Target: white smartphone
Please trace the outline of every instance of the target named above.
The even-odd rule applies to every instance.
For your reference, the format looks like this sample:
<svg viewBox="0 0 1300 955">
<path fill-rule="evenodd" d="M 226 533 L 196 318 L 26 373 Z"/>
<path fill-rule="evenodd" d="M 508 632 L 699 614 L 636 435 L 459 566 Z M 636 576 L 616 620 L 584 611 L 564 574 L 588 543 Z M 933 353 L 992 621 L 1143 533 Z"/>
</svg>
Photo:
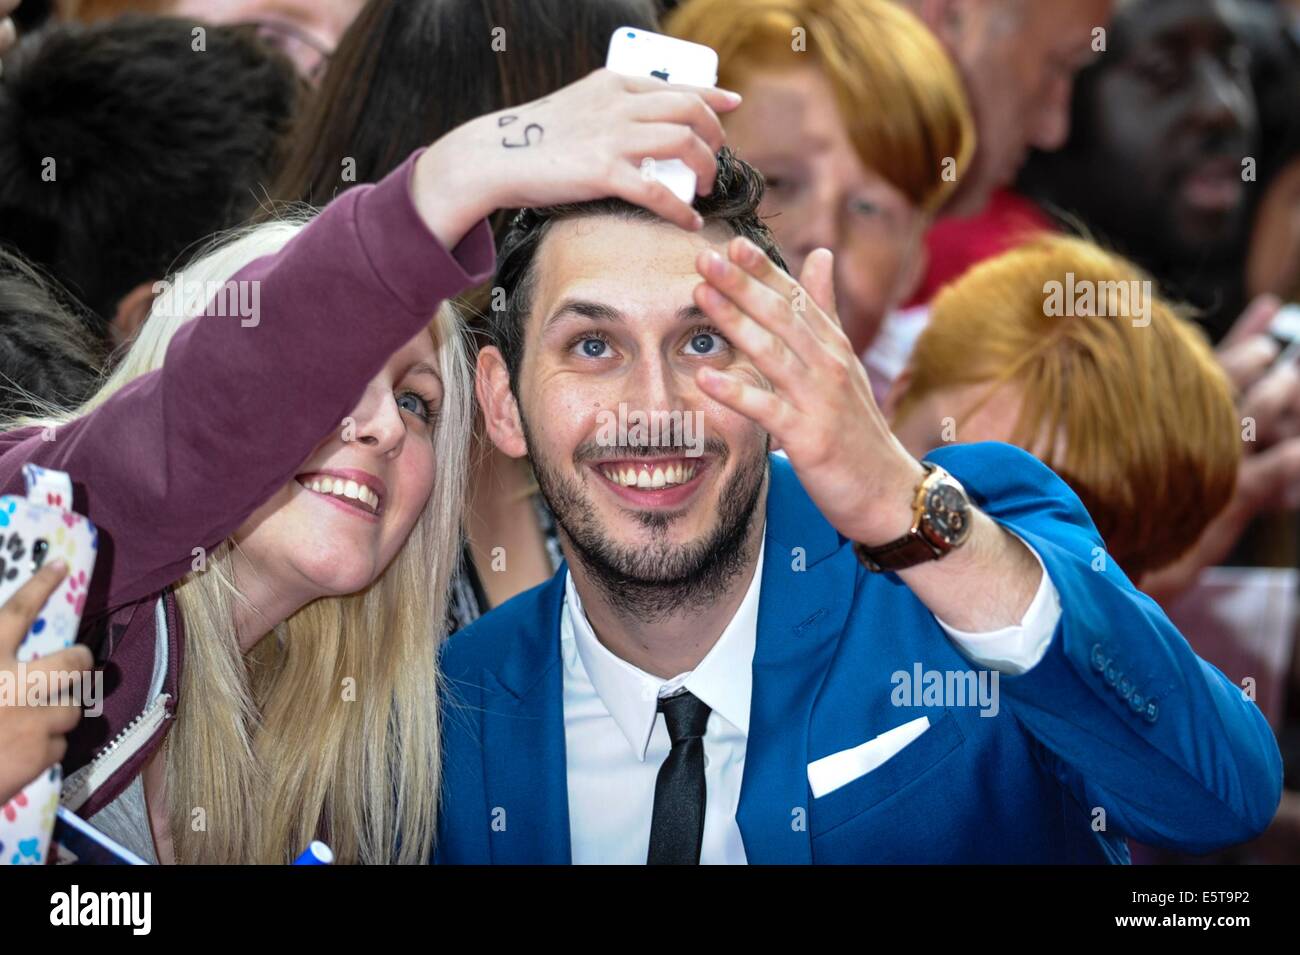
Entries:
<svg viewBox="0 0 1300 955">
<path fill-rule="evenodd" d="M 623 27 L 615 31 L 611 39 L 606 65 L 611 71 L 626 75 L 650 77 L 671 83 L 707 87 L 714 87 L 717 81 L 718 53 L 707 46 L 632 27 Z M 697 179 L 695 172 L 679 159 L 653 161 L 653 166 L 644 166 L 680 199 L 688 204 L 694 199 Z"/>
</svg>

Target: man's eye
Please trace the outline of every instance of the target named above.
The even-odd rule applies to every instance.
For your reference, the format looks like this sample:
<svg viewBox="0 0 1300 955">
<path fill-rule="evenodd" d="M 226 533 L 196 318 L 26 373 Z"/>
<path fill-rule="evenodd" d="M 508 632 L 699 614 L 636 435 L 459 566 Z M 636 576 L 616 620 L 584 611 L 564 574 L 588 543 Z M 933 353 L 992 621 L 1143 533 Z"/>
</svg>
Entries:
<svg viewBox="0 0 1300 955">
<path fill-rule="evenodd" d="M 1139 70 L 1147 81 L 1158 88 L 1167 89 L 1177 86 L 1182 80 L 1182 71 L 1179 64 L 1172 57 L 1165 55 L 1153 55 L 1142 60 L 1139 65 Z"/>
<path fill-rule="evenodd" d="M 599 358 L 606 357 L 609 344 L 604 338 L 592 336 L 586 336 L 578 340 L 575 344 L 582 356 L 588 358 Z"/>
<path fill-rule="evenodd" d="M 696 356 L 707 356 L 719 354 L 726 347 L 726 342 L 719 334 L 709 331 L 700 331 L 692 335 L 687 345 L 688 352 Z"/>
</svg>

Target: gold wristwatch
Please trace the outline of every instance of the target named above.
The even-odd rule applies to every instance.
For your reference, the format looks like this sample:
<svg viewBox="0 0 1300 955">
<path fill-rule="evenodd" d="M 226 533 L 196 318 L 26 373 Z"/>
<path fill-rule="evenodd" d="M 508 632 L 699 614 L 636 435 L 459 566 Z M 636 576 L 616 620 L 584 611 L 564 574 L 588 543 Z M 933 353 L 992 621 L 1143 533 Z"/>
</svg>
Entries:
<svg viewBox="0 0 1300 955">
<path fill-rule="evenodd" d="M 854 553 L 871 572 L 896 572 L 924 562 L 941 558 L 964 543 L 971 532 L 971 506 L 967 495 L 960 483 L 941 467 L 930 463 L 923 463 L 927 473 L 916 489 L 913 505 L 913 524 L 907 535 L 875 548 L 855 542 Z"/>
</svg>

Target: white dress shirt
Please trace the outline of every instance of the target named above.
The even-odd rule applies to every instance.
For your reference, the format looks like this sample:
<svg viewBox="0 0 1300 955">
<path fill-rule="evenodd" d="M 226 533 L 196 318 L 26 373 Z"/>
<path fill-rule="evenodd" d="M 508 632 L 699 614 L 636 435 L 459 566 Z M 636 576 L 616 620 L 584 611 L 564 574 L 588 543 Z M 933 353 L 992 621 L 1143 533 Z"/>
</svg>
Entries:
<svg viewBox="0 0 1300 955">
<path fill-rule="evenodd" d="M 561 620 L 561 650 L 571 849 L 574 864 L 645 864 L 648 849 L 657 772 L 672 746 L 664 720 L 657 712 L 657 700 L 684 687 L 711 708 L 704 739 L 707 796 L 701 864 L 744 864 L 747 860 L 736 816 L 745 762 L 765 541 L 743 600 L 714 646 L 695 669 L 666 681 L 646 673 L 615 655 L 600 642 L 589 623 L 571 575 L 566 576 L 566 597 Z M 1043 569 L 1039 588 L 1020 625 L 986 633 L 966 633 L 938 621 L 959 649 L 978 666 L 1019 674 L 1035 665 L 1045 653 L 1060 616 L 1059 594 Z"/>
</svg>

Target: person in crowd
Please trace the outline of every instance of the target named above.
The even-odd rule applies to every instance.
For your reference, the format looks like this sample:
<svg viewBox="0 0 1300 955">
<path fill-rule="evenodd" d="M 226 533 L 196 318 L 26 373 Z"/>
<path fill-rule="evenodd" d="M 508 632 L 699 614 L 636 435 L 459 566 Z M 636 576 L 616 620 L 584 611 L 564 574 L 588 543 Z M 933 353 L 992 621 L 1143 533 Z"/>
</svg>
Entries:
<svg viewBox="0 0 1300 955">
<path fill-rule="evenodd" d="M 655 28 L 654 11 L 648 0 L 535 0 L 526 4 L 497 0 L 370 0 L 343 38 L 318 91 L 305 106 L 271 195 L 281 201 L 321 204 L 359 183 L 377 181 L 390 172 L 410 151 L 478 115 L 530 102 L 603 66 L 612 33 L 620 27 Z M 552 523 L 526 465 L 498 453 L 489 442 L 478 440 L 473 451 L 467 522 L 467 545 L 453 593 L 452 625 L 462 627 L 487 609 L 548 578 L 561 561 Z M 492 307 L 490 286 L 470 290 L 460 301 L 478 345 L 486 341 L 483 318 Z M 515 212 L 506 209 L 493 214 L 493 232 L 500 235 Z"/>
<path fill-rule="evenodd" d="M 486 216 L 497 209 L 619 196 L 695 232 L 704 224 L 693 208 L 638 172 L 643 155 L 685 161 L 708 192 L 723 134 L 717 115 L 740 102 L 731 92 L 674 86 L 600 72 L 511 112 L 543 132 L 527 149 L 502 148 L 499 111 L 462 125 L 411 157 L 376 185 L 350 190 L 305 227 L 285 222 L 257 225 L 177 272 L 158 298 L 137 342 L 96 395 L 68 416 L 33 420 L 0 436 L 0 493 L 14 492 L 26 463 L 63 471 L 75 482 L 74 506 L 99 528 L 100 567 L 85 591 L 85 634 L 101 665 L 121 675 L 104 700 L 104 719 L 83 721 L 72 733 L 65 759 L 64 802 L 148 859 L 188 862 L 285 862 L 322 837 L 344 862 L 417 862 L 430 853 L 441 783 L 436 654 L 457 548 L 472 400 L 464 341 L 446 300 L 489 276 L 495 255 Z"/>
<path fill-rule="evenodd" d="M 1259 122 L 1241 0 L 1133 0 L 1120 6 L 1110 30 L 1108 51 L 1081 75 L 1074 103 L 1071 137 L 1059 152 L 1034 156 L 1021 181 L 1028 194 L 1051 209 L 1082 222 L 1089 231 L 1155 275 L 1166 293 L 1195 307 L 1214 341 L 1222 338 L 1245 306 L 1245 262 L 1249 223 L 1249 166 L 1259 147 Z"/>
<path fill-rule="evenodd" d="M 953 442 L 1003 441 L 1026 449 L 1054 470 L 1080 498 L 1093 520 L 1111 558 L 1138 584 L 1186 554 L 1232 499 L 1242 444 L 1233 388 L 1200 329 L 1159 297 L 1150 278 L 1130 263 L 1086 240 L 1047 235 L 976 266 L 933 301 L 930 319 L 885 406 L 896 435 L 914 455 Z"/>
<path fill-rule="evenodd" d="M 62 24 L 28 35 L 4 58 L 4 77 L 0 85 L 0 241 L 40 265 L 102 320 L 93 329 L 113 345 L 129 341 L 148 312 L 158 283 L 193 245 L 246 219 L 258 205 L 298 96 L 298 83 L 288 62 L 241 30 L 209 27 L 198 49 L 192 21 L 167 18 L 125 17 L 94 25 Z"/>
<path fill-rule="evenodd" d="M 763 175 L 766 185 L 761 216 L 768 221 L 787 260 L 797 272 L 814 248 L 831 248 L 841 265 L 836 277 L 840 318 L 857 354 L 866 353 L 887 314 L 910 297 L 924 269 L 923 236 L 934 217 L 968 175 L 976 138 L 960 77 L 940 43 L 914 14 L 891 0 L 687 0 L 668 19 L 667 28 L 676 35 L 718 50 L 720 81 L 744 94 L 747 104 L 726 119 L 730 146 Z"/>
<path fill-rule="evenodd" d="M 1258 104 L 1261 148 L 1255 173 L 1257 184 L 1249 191 L 1252 202 L 1251 227 L 1246 272 L 1247 297 L 1254 299 L 1264 294 L 1300 304 L 1300 110 L 1295 109 L 1300 97 L 1300 17 L 1290 26 L 1295 15 L 1283 6 L 1255 1 L 1248 8 L 1246 37 L 1251 53 L 1253 84 Z"/>
<path fill-rule="evenodd" d="M 1253 838 L 1274 816 L 1282 781 L 1277 745 L 1256 704 L 1192 651 L 1155 603 L 1138 592 L 1115 563 L 1093 563 L 1102 541 L 1078 498 L 1053 472 L 1021 450 L 997 443 L 942 448 L 920 463 L 891 433 L 834 307 L 833 255 L 814 252 L 795 282 L 760 216 L 762 177 L 724 150 L 709 198 L 697 201 L 707 229 L 690 235 L 618 201 L 552 204 L 522 212 L 502 245 L 496 278 L 507 304 L 494 320 L 495 344 L 478 353 L 478 388 L 490 437 L 508 454 L 529 457 L 558 524 L 568 565 L 550 581 L 485 615 L 445 644 L 446 703 L 463 717 L 445 727 L 445 795 L 436 860 L 451 863 L 731 863 L 1126 861 L 1125 836 L 1199 852 Z M 953 689 L 922 696 L 899 685 L 926 672 L 1000 680 L 997 713 Z M 704 441 L 685 441 L 681 430 L 611 430 L 609 417 L 623 408 L 699 417 Z"/>
<path fill-rule="evenodd" d="M 928 268 L 912 303 L 923 306 L 946 283 L 958 277 L 972 265 L 1050 227 L 1050 220 L 1011 187 L 1030 150 L 1054 151 L 1065 142 L 1070 126 L 1070 105 L 1074 79 L 1080 69 L 1102 53 L 1115 0 L 899 0 L 921 16 L 958 64 L 975 117 L 979 140 L 972 165 L 940 219 L 927 234 Z M 893 369 L 890 352 L 901 350 L 902 359 L 916 334 L 916 324 L 905 320 L 898 331 L 902 341 L 890 345 L 880 359 Z"/>
<path fill-rule="evenodd" d="M 23 415 L 35 415 L 52 408 L 77 407 L 98 388 L 108 357 L 101 338 L 86 330 L 91 319 L 78 316 L 78 305 L 19 257 L 0 248 L 0 428 L 4 421 Z"/>
<path fill-rule="evenodd" d="M 318 80 L 323 73 L 339 41 L 362 8 L 364 0 L 232 0 L 171 0 L 169 12 L 174 15 L 217 24 L 254 25 L 259 35 L 280 49 L 290 58 L 301 75 L 310 80 Z"/>
</svg>

